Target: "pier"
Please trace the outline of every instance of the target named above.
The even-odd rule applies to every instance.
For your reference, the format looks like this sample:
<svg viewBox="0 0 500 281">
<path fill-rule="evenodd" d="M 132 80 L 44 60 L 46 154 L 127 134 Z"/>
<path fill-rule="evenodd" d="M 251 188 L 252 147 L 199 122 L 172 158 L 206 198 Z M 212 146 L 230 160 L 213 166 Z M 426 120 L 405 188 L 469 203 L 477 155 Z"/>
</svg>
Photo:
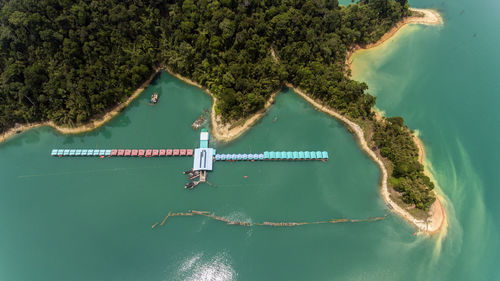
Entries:
<svg viewBox="0 0 500 281">
<path fill-rule="evenodd" d="M 190 189 L 207 180 L 207 172 L 213 170 L 214 163 L 222 161 L 232 162 L 245 161 L 299 161 L 314 160 L 327 161 L 329 156 L 327 151 L 265 151 L 261 153 L 217 154 L 216 149 L 209 147 L 210 135 L 206 129 L 202 129 L 200 135 L 200 142 L 198 148 L 135 148 L 87 149 L 76 148 L 74 149 L 52 149 L 51 155 L 55 157 L 93 157 L 106 158 L 117 157 L 162 158 L 193 157 L 193 166 L 189 176 L 189 180 L 200 179 L 184 186 Z"/>
</svg>

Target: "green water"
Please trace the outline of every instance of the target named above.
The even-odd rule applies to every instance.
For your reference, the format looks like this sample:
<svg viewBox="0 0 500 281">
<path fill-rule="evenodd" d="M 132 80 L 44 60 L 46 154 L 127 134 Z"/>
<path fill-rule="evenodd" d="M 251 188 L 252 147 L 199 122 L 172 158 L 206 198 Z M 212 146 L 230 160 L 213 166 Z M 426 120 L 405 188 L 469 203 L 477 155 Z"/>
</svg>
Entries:
<svg viewBox="0 0 500 281">
<path fill-rule="evenodd" d="M 189 192 L 182 187 L 186 180 L 181 172 L 192 165 L 191 159 L 141 158 L 54 158 L 49 156 L 51 148 L 174 147 L 196 147 L 199 132 L 189 126 L 212 101 L 200 90 L 163 73 L 152 84 L 131 106 L 105 126 L 91 133 L 74 136 L 62 136 L 48 127 L 27 131 L 0 145 L 0 280 L 500 280 L 499 260 L 498 183 L 500 148 L 498 78 L 500 59 L 497 54 L 500 4 L 490 1 L 471 3 L 461 0 L 440 2 L 412 2 L 414 6 L 440 8 L 446 23 L 443 27 L 411 27 L 396 38 L 389 48 L 382 48 L 355 57 L 356 79 L 367 81 L 377 98 L 378 108 L 390 115 L 403 115 L 411 128 L 419 129 L 426 146 L 428 159 L 446 199 L 450 227 L 445 238 L 413 236 L 414 229 L 396 216 L 390 215 L 383 221 L 349 224 L 313 225 L 291 228 L 229 226 L 203 217 L 170 217 L 164 227 L 150 228 L 170 211 L 206 210 L 231 219 L 254 222 L 269 221 L 312 221 L 339 218 L 363 218 L 389 214 L 378 191 L 379 171 L 375 164 L 360 150 L 353 137 L 342 124 L 314 109 L 287 88 L 278 95 L 275 105 L 259 123 L 239 139 L 229 144 L 212 143 L 220 153 L 257 152 L 268 150 L 327 150 L 332 158 L 327 162 L 279 162 L 217 163 L 208 177 L 209 183 Z M 153 91 L 160 92 L 160 102 L 155 106 L 148 105 L 148 98 Z"/>
</svg>

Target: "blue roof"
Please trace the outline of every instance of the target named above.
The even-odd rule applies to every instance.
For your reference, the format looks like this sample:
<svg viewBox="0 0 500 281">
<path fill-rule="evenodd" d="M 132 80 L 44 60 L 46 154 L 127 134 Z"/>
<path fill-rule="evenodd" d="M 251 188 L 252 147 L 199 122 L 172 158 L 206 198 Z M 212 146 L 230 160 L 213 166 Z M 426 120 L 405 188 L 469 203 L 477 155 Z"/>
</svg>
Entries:
<svg viewBox="0 0 500 281">
<path fill-rule="evenodd" d="M 293 158 L 293 154 L 290 150 L 288 153 L 287 151 L 287 159 L 293 159 L 294 157 Z"/>
<path fill-rule="evenodd" d="M 64 151 L 64 155 L 69 155 L 70 151 L 69 149 L 65 149 Z"/>
<path fill-rule="evenodd" d="M 87 154 L 87 149 L 86 151 L 85 149 L 81 151 L 81 155 L 84 156 L 88 155 Z"/>
<path fill-rule="evenodd" d="M 248 154 L 248 158 L 249 160 L 253 160 L 254 158 L 254 154 Z"/>
<path fill-rule="evenodd" d="M 98 156 L 99 154 L 99 150 L 94 150 L 93 153 L 94 156 Z"/>
<path fill-rule="evenodd" d="M 306 151 L 305 153 L 304 151 L 305 159 L 310 159 L 311 157 L 310 152 Z"/>
<path fill-rule="evenodd" d="M 264 159 L 269 159 L 270 155 L 268 154 L 271 154 L 267 151 L 266 150 L 263 154 Z"/>
<path fill-rule="evenodd" d="M 105 153 L 106 157 L 107 156 L 111 155 L 111 150 L 106 150 Z"/>
<path fill-rule="evenodd" d="M 322 157 L 325 159 L 328 159 L 328 152 L 327 151 L 323 151 L 322 153 Z"/>
<path fill-rule="evenodd" d="M 259 154 L 259 159 L 262 160 L 265 158 L 264 154 Z"/>
<path fill-rule="evenodd" d="M 276 153 L 274 151 L 270 151 L 272 152 L 269 152 L 269 159 L 275 159 L 276 157 Z"/>
<path fill-rule="evenodd" d="M 60 149 L 59 149 L 57 153 L 59 155 L 63 155 L 64 154 L 64 150 Z"/>
<path fill-rule="evenodd" d="M 53 156 L 56 156 L 57 154 L 57 149 L 53 149 L 51 152 L 52 157 Z"/>
<path fill-rule="evenodd" d="M 296 151 L 294 151 L 293 154 L 293 159 L 298 159 L 299 157 L 299 153 Z"/>
<path fill-rule="evenodd" d="M 310 152 L 311 158 L 312 159 L 316 159 L 317 157 L 316 156 L 316 152 L 312 151 Z"/>
<path fill-rule="evenodd" d="M 304 159 L 305 157 L 305 153 L 303 151 L 299 151 L 298 153 L 299 155 L 299 159 Z"/>
<path fill-rule="evenodd" d="M 200 140 L 200 148 L 208 148 L 208 141 L 206 140 Z"/>
<path fill-rule="evenodd" d="M 75 155 L 80 156 L 82 151 L 81 149 L 77 149 L 75 153 Z"/>
</svg>

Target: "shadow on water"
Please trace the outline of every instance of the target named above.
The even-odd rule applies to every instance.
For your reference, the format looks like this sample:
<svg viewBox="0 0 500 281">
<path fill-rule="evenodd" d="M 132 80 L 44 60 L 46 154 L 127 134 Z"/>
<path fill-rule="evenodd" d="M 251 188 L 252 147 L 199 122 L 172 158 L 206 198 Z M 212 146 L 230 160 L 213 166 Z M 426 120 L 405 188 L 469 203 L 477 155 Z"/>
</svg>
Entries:
<svg viewBox="0 0 500 281">
<path fill-rule="evenodd" d="M 37 130 L 31 130 L 29 134 L 26 134 L 25 141 L 26 144 L 35 144 L 39 142 L 40 140 L 40 132 Z"/>
<path fill-rule="evenodd" d="M 120 127 L 126 127 L 131 124 L 131 120 L 126 114 L 126 112 L 120 112 L 121 118 L 114 118 L 117 119 L 112 121 L 114 122 L 108 122 L 110 123 L 106 125 L 113 128 Z"/>
</svg>

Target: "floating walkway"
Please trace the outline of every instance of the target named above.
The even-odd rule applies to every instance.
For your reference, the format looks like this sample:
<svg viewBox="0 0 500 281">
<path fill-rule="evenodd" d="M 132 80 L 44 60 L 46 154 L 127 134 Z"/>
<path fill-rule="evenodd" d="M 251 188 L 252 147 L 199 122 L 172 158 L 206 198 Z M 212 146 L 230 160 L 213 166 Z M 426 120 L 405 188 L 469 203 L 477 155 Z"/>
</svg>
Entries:
<svg viewBox="0 0 500 281">
<path fill-rule="evenodd" d="M 215 161 L 226 161 L 230 162 L 241 161 L 290 161 L 313 160 L 320 160 L 324 162 L 329 158 L 327 151 L 268 151 L 258 154 L 253 153 L 245 154 L 217 154 L 216 149 L 210 147 L 210 137 L 209 133 L 206 129 L 202 129 L 200 135 L 200 144 L 198 148 L 192 149 L 121 149 L 117 148 L 111 149 L 52 149 L 51 155 L 55 157 L 97 157 L 101 158 L 114 157 L 176 157 L 185 156 L 192 157 L 193 161 L 193 167 L 189 173 L 189 180 L 193 180 L 199 177 L 198 181 L 188 182 L 184 187 L 188 189 L 192 189 L 200 183 L 207 181 L 207 171 L 212 171 Z M 157 227 L 157 224 L 151 227 Z M 265 221 L 263 224 L 268 225 Z M 234 224 L 240 224 L 239 222 Z"/>
<path fill-rule="evenodd" d="M 85 157 L 89 156 L 106 157 L 160 157 L 183 156 L 187 156 L 191 157 L 195 154 L 193 149 L 54 149 L 50 152 L 52 156 L 65 157 Z M 230 161 L 275 160 L 279 161 L 288 160 L 328 160 L 328 152 L 324 151 L 271 151 L 267 151 L 260 154 L 216 154 L 213 156 L 213 160 L 218 161 Z"/>
<path fill-rule="evenodd" d="M 155 157 L 188 156 L 193 156 L 193 149 L 54 149 L 50 152 L 52 156 L 65 157 L 95 156 L 100 157 Z"/>
<path fill-rule="evenodd" d="M 216 154 L 214 157 L 216 161 L 244 161 L 267 160 L 277 160 L 281 161 L 286 160 L 328 160 L 328 152 L 324 151 L 270 151 L 266 151 L 261 154 Z"/>
</svg>

